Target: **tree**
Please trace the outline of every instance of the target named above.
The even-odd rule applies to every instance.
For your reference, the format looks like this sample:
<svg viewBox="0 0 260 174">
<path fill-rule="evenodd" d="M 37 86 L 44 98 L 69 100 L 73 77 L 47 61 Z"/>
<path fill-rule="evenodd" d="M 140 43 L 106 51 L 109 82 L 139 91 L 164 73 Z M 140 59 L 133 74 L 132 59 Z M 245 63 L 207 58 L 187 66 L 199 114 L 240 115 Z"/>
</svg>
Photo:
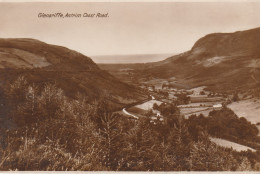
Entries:
<svg viewBox="0 0 260 174">
<path fill-rule="evenodd" d="M 66 101 L 65 96 L 62 90 L 56 87 L 56 85 L 50 84 L 46 84 L 43 89 L 39 98 L 40 106 L 40 107 L 42 111 L 42 116 L 48 118 L 53 118 L 57 116 L 57 114 L 56 114 L 60 108 L 60 106 Z"/>
<path fill-rule="evenodd" d="M 121 146 L 119 146 L 120 140 L 119 141 L 120 133 L 118 127 L 118 117 L 116 114 L 106 113 L 105 113 L 101 119 L 102 121 L 102 126 L 100 130 L 101 135 L 103 140 L 101 141 L 103 145 L 103 159 L 104 165 L 110 169 L 114 170 L 116 169 L 118 165 L 118 161 L 120 158 L 117 153 L 119 149 L 117 149 Z"/>
<path fill-rule="evenodd" d="M 17 111 L 14 116 L 13 120 L 15 121 L 17 125 L 22 126 L 28 125 L 37 122 L 39 122 L 42 117 L 41 116 L 39 112 L 39 96 L 37 87 L 33 84 L 32 86 L 28 86 L 27 90 L 25 92 L 24 90 L 25 96 L 24 102 L 18 105 Z"/>
<path fill-rule="evenodd" d="M 18 78 L 11 83 L 10 83 L 9 87 L 6 92 L 9 97 L 9 99 L 11 99 L 12 104 L 16 104 L 20 102 L 23 102 L 25 99 L 25 91 L 26 91 L 28 87 L 28 83 L 24 76 L 19 76 Z"/>
<path fill-rule="evenodd" d="M 183 93 L 179 94 L 176 94 L 177 98 L 177 102 L 179 105 L 184 104 L 188 104 L 190 100 L 190 97 Z"/>
<path fill-rule="evenodd" d="M 239 165 L 232 155 L 231 152 L 226 151 L 220 147 L 217 146 L 209 141 L 198 141 L 200 142 L 194 144 L 192 148 L 190 158 L 189 157 L 190 169 L 193 171 L 232 171 L 236 169 Z"/>
<path fill-rule="evenodd" d="M 233 95 L 232 100 L 235 102 L 239 101 L 239 97 L 237 93 L 236 93 L 234 94 Z"/>
<path fill-rule="evenodd" d="M 205 92 L 204 91 L 200 91 L 200 95 L 205 95 Z"/>
<path fill-rule="evenodd" d="M 193 141 L 197 142 L 199 139 L 199 138 L 203 132 L 204 130 L 205 132 L 206 128 L 205 126 L 209 123 L 207 123 L 207 118 L 206 118 L 201 114 L 197 117 L 196 115 L 192 115 L 186 120 L 185 120 L 189 133 L 193 140 Z"/>
<path fill-rule="evenodd" d="M 140 118 L 133 128 L 130 129 L 125 135 L 126 141 L 125 139 L 126 145 L 126 146 L 124 150 L 125 158 L 125 170 L 143 171 L 152 170 L 153 170 L 155 157 L 155 150 L 154 152 L 155 144 L 155 140 L 152 132 L 150 120 L 149 118 Z"/>
<path fill-rule="evenodd" d="M 157 103 L 154 103 L 153 105 L 153 109 L 156 110 L 158 110 L 159 107 Z"/>
<path fill-rule="evenodd" d="M 187 171 L 189 168 L 188 159 L 190 155 L 190 151 L 192 140 L 189 135 L 187 127 L 182 116 L 178 116 L 177 119 L 174 124 L 174 128 L 171 132 L 170 134 L 169 141 L 171 145 L 171 152 L 174 156 L 175 160 L 175 170 L 182 171 Z"/>
</svg>

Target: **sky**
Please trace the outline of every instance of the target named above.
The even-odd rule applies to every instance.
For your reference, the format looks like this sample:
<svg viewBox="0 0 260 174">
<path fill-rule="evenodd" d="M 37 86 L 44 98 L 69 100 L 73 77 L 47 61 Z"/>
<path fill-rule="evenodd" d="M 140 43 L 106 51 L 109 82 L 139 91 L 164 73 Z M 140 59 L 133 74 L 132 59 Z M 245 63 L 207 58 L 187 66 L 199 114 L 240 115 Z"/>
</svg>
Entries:
<svg viewBox="0 0 260 174">
<path fill-rule="evenodd" d="M 175 54 L 190 50 L 195 42 L 200 38 L 210 33 L 221 32 L 232 32 L 260 27 L 260 3 L 254 2 L 151 2 L 79 2 L 75 3 L 67 2 L 42 2 L 35 3 L 29 2 L 25 3 L 0 3 L 0 38 L 34 38 L 52 44 L 64 46 L 82 53 L 88 56 L 93 57 L 100 55 L 152 54 Z M 39 13 L 51 14 L 56 13 L 93 14 L 99 13 L 106 14 L 108 13 L 108 17 L 100 18 L 95 17 L 67 18 L 42 18 L 38 17 Z"/>
</svg>

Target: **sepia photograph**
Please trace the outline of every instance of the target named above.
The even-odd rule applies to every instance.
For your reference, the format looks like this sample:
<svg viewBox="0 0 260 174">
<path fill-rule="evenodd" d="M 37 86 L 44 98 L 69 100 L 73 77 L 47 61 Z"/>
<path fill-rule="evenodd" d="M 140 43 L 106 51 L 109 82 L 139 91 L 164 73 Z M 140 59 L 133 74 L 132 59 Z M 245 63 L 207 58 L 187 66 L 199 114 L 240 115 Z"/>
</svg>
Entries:
<svg viewBox="0 0 260 174">
<path fill-rule="evenodd" d="M 260 172 L 260 2 L 247 0 L 233 1 L 202 0 L 194 1 L 137 1 L 133 2 L 115 1 L 96 2 L 92 1 L 51 1 L 25 2 L 0 0 L 0 172 L 13 171 L 79 171 L 170 172 L 188 172 L 205 171 L 209 172 L 230 171 Z"/>
</svg>

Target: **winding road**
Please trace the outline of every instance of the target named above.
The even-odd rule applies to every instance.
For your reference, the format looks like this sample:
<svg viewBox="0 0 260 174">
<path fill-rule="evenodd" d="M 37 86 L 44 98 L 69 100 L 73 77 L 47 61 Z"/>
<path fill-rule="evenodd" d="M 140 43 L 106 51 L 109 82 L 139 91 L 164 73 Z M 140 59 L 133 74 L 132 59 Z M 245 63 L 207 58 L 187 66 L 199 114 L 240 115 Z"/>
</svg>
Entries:
<svg viewBox="0 0 260 174">
<path fill-rule="evenodd" d="M 123 108 L 122 111 L 124 114 L 134 117 L 136 119 L 140 118 L 139 117 L 135 115 L 130 113 L 127 111 L 126 112 L 126 108 Z M 155 97 L 151 95 L 150 95 L 153 101 L 154 99 L 155 101 Z"/>
<path fill-rule="evenodd" d="M 137 119 L 140 118 L 132 114 L 127 111 L 126 112 L 126 108 L 122 108 L 124 109 L 122 110 L 124 114 L 125 113 L 127 115 L 131 116 Z"/>
<path fill-rule="evenodd" d="M 135 115 L 128 112 L 127 111 L 125 107 L 123 110 L 122 110 L 124 114 L 128 115 L 135 118 L 136 119 L 140 118 L 139 117 Z M 152 98 L 152 100 L 155 100 L 155 97 L 151 95 L 150 95 Z"/>
</svg>

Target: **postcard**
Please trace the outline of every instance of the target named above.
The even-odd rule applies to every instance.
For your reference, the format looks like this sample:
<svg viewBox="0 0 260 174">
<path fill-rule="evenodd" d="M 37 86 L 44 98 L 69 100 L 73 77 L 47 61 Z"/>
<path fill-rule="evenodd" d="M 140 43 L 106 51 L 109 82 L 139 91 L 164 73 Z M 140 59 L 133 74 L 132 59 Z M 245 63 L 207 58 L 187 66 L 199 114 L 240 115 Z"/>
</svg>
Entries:
<svg viewBox="0 0 260 174">
<path fill-rule="evenodd" d="M 154 172 L 199 172 L 260 171 L 260 16 L 260 2 L 254 1 L 137 1 L 76 1 L 40 1 L 36 2 L 0 1 L 0 171 L 45 171 Z"/>
</svg>

